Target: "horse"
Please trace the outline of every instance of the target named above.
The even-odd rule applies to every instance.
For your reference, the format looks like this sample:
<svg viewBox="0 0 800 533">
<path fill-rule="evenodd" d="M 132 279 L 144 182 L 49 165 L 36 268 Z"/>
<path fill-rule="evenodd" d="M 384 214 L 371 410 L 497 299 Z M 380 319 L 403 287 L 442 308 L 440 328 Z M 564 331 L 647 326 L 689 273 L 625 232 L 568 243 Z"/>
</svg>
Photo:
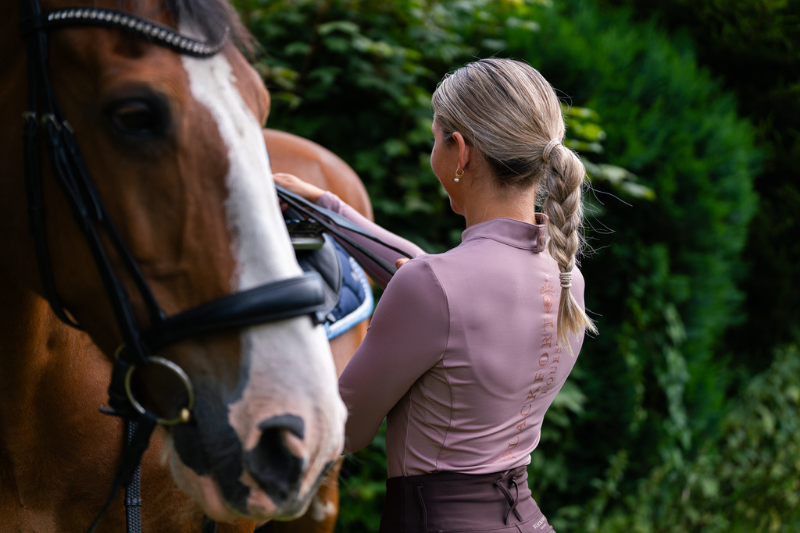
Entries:
<svg viewBox="0 0 800 533">
<path fill-rule="evenodd" d="M 46 19 L 23 13 L 33 0 L 1 3 L 6 14 L 0 22 L 0 221 L 0 505 L 0 524 L 12 531 L 83 532 L 103 504 L 123 455 L 123 421 L 98 414 L 111 388 L 112 413 L 121 413 L 115 372 L 122 367 L 124 408 L 140 416 L 140 428 L 160 422 L 142 459 L 143 530 L 149 532 L 199 531 L 208 518 L 219 521 L 219 533 L 251 533 L 257 521 L 294 518 L 306 511 L 322 479 L 342 450 L 345 410 L 337 391 L 334 359 L 324 335 L 313 319 L 315 280 L 303 275 L 294 257 L 275 194 L 261 129 L 270 107 L 266 89 L 235 44 L 248 38 L 231 8 L 222 0 L 59 0 L 42 0 Z M 121 493 L 97 525 L 98 531 L 121 531 L 125 524 Z M 297 303 L 289 311 L 274 301 L 278 293 Z M 72 184 L 61 170 L 92 177 Z M 31 102 L 48 105 L 47 114 L 31 108 Z M 31 150 L 23 135 L 40 140 Z M 134 432 L 133 441 L 140 446 L 144 432 Z M 230 308 L 261 312 L 257 317 Z"/>
</svg>

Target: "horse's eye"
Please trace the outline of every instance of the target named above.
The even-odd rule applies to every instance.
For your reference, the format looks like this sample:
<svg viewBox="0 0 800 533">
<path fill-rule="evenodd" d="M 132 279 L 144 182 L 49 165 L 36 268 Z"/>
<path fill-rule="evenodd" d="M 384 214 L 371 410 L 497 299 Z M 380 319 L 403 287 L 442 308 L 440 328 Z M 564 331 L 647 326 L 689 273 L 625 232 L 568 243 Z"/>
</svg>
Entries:
<svg viewBox="0 0 800 533">
<path fill-rule="evenodd" d="M 109 111 L 109 116 L 114 127 L 122 133 L 128 135 L 148 137 L 161 135 L 166 129 L 168 119 L 158 105 L 142 100 L 128 100 L 115 104 Z"/>
</svg>

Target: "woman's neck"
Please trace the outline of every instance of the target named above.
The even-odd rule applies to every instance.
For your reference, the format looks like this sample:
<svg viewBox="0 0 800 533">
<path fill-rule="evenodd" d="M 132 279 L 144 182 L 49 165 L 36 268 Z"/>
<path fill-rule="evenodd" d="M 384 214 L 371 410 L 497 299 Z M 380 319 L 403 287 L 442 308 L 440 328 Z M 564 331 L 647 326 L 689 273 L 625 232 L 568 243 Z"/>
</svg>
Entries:
<svg viewBox="0 0 800 533">
<path fill-rule="evenodd" d="M 470 193 L 463 198 L 463 204 L 462 213 L 466 220 L 466 227 L 498 218 L 507 218 L 535 224 L 535 188 L 524 190 L 513 187 L 498 187 L 493 184 L 481 187 L 477 182 Z"/>
</svg>

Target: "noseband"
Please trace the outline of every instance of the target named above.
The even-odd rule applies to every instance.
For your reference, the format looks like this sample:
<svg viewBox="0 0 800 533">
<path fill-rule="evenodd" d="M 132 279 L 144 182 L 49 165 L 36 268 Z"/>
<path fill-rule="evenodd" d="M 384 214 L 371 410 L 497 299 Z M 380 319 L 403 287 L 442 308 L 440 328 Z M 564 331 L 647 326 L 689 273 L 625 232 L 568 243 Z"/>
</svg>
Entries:
<svg viewBox="0 0 800 533">
<path fill-rule="evenodd" d="M 324 304 L 322 279 L 316 273 L 285 279 L 219 298 L 169 317 L 162 311 L 134 257 L 123 240 L 98 192 L 79 151 L 74 134 L 57 101 L 48 73 L 48 31 L 65 27 L 95 26 L 120 29 L 181 54 L 202 58 L 212 57 L 224 47 L 226 37 L 215 43 L 204 42 L 182 35 L 169 27 L 112 9 L 76 7 L 42 13 L 38 0 L 19 0 L 21 30 L 27 57 L 27 108 L 24 114 L 24 167 L 29 217 L 45 297 L 56 315 L 69 326 L 79 327 L 67 314 L 57 293 L 46 235 L 40 152 L 43 145 L 50 158 L 53 176 L 70 205 L 73 215 L 87 242 L 113 310 L 123 343 L 114 359 L 107 412 L 134 422 L 127 449 L 115 478 L 113 490 L 101 513 L 105 510 L 119 487 L 130 484 L 156 423 L 186 423 L 191 415 L 192 403 L 182 407 L 180 419 L 164 420 L 142 407 L 131 392 L 130 380 L 135 368 L 156 364 L 167 368 L 176 374 L 187 389 L 188 397 L 193 398 L 191 383 L 183 370 L 173 363 L 153 356 L 160 348 L 198 335 L 309 315 L 318 323 L 317 312 Z M 147 331 L 141 328 L 135 315 L 129 295 L 112 267 L 100 236 L 105 233 L 146 307 L 149 323 Z M 99 514 L 90 531 L 100 519 Z"/>
</svg>

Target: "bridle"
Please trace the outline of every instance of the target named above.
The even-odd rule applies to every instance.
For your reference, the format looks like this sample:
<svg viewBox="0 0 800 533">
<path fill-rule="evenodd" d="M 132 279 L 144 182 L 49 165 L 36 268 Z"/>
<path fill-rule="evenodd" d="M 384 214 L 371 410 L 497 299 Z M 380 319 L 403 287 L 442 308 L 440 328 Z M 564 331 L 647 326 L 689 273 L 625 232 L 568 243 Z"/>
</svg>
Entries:
<svg viewBox="0 0 800 533">
<path fill-rule="evenodd" d="M 202 58 L 212 57 L 224 47 L 226 37 L 215 43 L 207 43 L 182 35 L 169 27 L 113 9 L 82 7 L 65 8 L 42 13 L 38 0 L 19 0 L 21 30 L 27 53 L 27 108 L 24 114 L 24 167 L 30 228 L 33 236 L 39 271 L 46 298 L 55 314 L 64 322 L 74 327 L 80 327 L 66 312 L 57 293 L 46 235 L 40 152 L 43 144 L 50 157 L 53 176 L 70 205 L 73 215 L 88 244 L 112 308 L 123 342 L 114 358 L 109 393 L 109 408 L 102 411 L 129 420 L 126 450 L 116 474 L 110 495 L 88 531 L 93 529 L 121 486 L 138 485 L 138 472 L 142 455 L 157 424 L 175 424 L 189 421 L 193 406 L 192 384 L 185 372 L 173 362 L 152 356 L 165 346 L 203 334 L 308 315 L 317 323 L 322 318 L 315 315 L 324 303 L 322 280 L 318 274 L 311 273 L 270 283 L 220 298 L 168 317 L 161 309 L 137 263 L 109 215 L 81 156 L 73 132 L 58 103 L 48 75 L 48 31 L 65 27 L 92 26 L 123 29 L 151 42 L 182 54 Z M 162 366 L 174 373 L 186 389 L 187 403 L 176 418 L 164 419 L 146 409 L 132 396 L 130 381 L 135 369 L 154 364 Z M 142 329 L 135 315 L 129 295 L 112 267 L 100 237 L 101 232 L 106 235 L 145 306 L 149 320 L 149 329 Z M 133 504 L 128 513 L 136 519 L 138 494 L 125 494 Z"/>
</svg>

